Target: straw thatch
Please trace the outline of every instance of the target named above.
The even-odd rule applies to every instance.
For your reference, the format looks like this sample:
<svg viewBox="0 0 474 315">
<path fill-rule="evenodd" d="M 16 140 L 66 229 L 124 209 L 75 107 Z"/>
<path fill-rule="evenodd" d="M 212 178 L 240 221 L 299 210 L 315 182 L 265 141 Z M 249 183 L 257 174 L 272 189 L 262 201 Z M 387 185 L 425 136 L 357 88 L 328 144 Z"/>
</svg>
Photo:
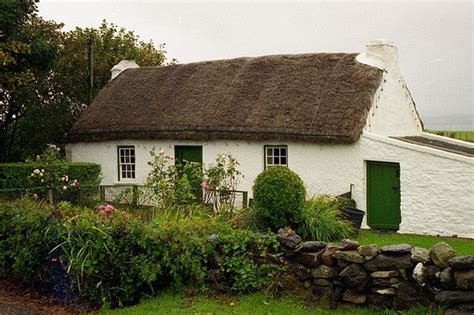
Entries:
<svg viewBox="0 0 474 315">
<path fill-rule="evenodd" d="M 294 141 L 350 143 L 356 141 L 361 133 L 376 90 L 382 78 L 382 70 L 355 61 L 356 54 L 323 53 L 316 54 L 282 55 L 232 59 L 156 67 L 149 67 L 125 70 L 102 90 L 68 134 L 69 142 L 98 141 L 121 139 L 172 139 L 195 140 L 226 139 L 257 140 L 287 140 Z"/>
</svg>

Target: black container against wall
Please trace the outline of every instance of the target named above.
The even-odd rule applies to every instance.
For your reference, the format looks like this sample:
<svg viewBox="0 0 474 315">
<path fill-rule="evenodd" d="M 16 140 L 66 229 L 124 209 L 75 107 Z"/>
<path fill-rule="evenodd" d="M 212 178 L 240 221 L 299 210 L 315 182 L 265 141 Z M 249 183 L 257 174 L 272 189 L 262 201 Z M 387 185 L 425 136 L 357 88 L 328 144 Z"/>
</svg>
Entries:
<svg viewBox="0 0 474 315">
<path fill-rule="evenodd" d="M 353 227 L 360 230 L 363 219 L 365 212 L 361 210 L 356 208 L 344 207 L 342 211 L 347 216 L 349 221 L 351 221 Z"/>
</svg>

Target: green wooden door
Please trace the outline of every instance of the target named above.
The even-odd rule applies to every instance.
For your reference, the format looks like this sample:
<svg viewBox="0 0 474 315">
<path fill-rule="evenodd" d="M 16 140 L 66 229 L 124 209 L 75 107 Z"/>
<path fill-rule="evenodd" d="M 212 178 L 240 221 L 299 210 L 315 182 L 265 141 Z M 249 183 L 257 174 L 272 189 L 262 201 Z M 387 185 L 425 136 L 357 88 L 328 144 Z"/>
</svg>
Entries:
<svg viewBox="0 0 474 315">
<path fill-rule="evenodd" d="M 203 160 L 202 151 L 202 146 L 175 146 L 175 165 L 182 164 L 189 162 L 196 162 L 202 164 Z M 190 184 L 194 186 L 194 192 L 197 198 L 201 201 L 203 192 L 200 186 L 201 182 L 190 182 Z M 190 179 L 189 173 L 187 178 Z"/>
<path fill-rule="evenodd" d="M 367 223 L 371 228 L 388 229 L 393 229 L 398 230 L 401 222 L 400 203 L 400 169 L 399 164 L 395 163 L 376 162 L 368 161 L 367 164 Z"/>
<path fill-rule="evenodd" d="M 175 163 L 178 164 L 182 163 L 184 161 L 193 162 L 197 162 L 201 164 L 202 164 L 202 146 L 175 146 Z"/>
</svg>

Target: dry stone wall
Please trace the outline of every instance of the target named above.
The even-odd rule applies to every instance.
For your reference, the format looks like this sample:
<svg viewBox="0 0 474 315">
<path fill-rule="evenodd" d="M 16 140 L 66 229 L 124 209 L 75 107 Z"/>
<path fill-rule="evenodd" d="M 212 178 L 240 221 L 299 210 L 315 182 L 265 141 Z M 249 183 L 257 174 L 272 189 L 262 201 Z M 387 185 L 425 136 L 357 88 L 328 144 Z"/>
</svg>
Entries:
<svg viewBox="0 0 474 315">
<path fill-rule="evenodd" d="M 352 305 L 368 306 L 380 309 L 390 309 L 403 310 L 420 305 L 443 305 L 447 307 L 447 314 L 474 314 L 474 256 L 457 256 L 452 247 L 444 242 L 435 244 L 430 250 L 406 244 L 401 244 L 379 247 L 375 245 L 359 245 L 356 241 L 344 240 L 337 244 L 328 244 L 316 241 L 304 241 L 291 229 L 285 228 L 278 231 L 277 238 L 284 249 L 284 263 L 288 265 L 290 275 L 294 276 L 300 285 L 309 290 L 314 300 L 328 298 L 332 307 Z"/>
</svg>

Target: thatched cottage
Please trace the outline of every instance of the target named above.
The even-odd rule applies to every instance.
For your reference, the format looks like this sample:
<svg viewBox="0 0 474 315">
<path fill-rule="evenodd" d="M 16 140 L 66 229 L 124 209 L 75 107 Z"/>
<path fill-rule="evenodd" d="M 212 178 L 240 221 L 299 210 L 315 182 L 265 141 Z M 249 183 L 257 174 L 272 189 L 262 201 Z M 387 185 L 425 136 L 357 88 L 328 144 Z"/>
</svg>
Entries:
<svg viewBox="0 0 474 315">
<path fill-rule="evenodd" d="M 383 41 L 369 42 L 365 53 L 318 53 L 254 57 L 140 68 L 130 61 L 121 63 L 112 70 L 113 79 L 98 95 L 69 133 L 68 154 L 73 161 L 90 161 L 103 165 L 103 184 L 142 183 L 147 173 L 150 149 L 162 147 L 168 154 L 210 164 L 218 153 L 229 153 L 238 159 L 244 177 L 238 189 L 251 192 L 253 180 L 265 168 L 272 165 L 286 165 L 299 174 L 306 184 L 309 194 L 323 193 L 340 194 L 350 190 L 359 207 L 367 211 L 364 227 L 394 229 L 404 233 L 423 233 L 474 237 L 474 144 L 424 133 L 422 123 L 398 66 L 397 47 Z"/>
</svg>

